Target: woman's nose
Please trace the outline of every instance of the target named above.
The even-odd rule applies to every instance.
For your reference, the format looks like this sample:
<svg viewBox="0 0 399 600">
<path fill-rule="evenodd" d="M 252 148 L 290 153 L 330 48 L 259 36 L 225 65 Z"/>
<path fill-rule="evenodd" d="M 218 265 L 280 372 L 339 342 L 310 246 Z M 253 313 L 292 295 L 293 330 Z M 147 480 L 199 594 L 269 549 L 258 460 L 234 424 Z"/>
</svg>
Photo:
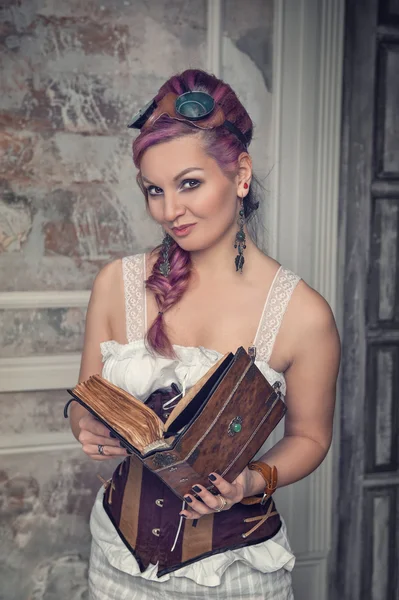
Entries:
<svg viewBox="0 0 399 600">
<path fill-rule="evenodd" d="M 173 223 L 177 218 L 185 213 L 185 209 L 184 205 L 180 200 L 178 194 L 171 194 L 169 195 L 165 195 L 164 208 L 164 220 L 168 222 Z"/>
</svg>

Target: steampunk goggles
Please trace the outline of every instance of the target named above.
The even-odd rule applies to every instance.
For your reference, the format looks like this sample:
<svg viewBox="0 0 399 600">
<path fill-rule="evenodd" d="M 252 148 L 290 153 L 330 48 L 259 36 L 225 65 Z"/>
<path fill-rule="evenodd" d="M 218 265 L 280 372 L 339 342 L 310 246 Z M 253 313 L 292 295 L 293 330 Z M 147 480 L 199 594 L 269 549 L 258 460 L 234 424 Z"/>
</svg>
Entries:
<svg viewBox="0 0 399 600">
<path fill-rule="evenodd" d="M 231 122 L 225 119 L 225 115 L 221 106 L 217 104 L 212 96 L 205 92 L 197 91 L 190 91 L 180 95 L 175 94 L 171 92 L 165 95 L 158 103 L 153 99 L 147 104 L 136 114 L 128 125 L 129 128 L 144 129 L 150 127 L 163 115 L 167 115 L 173 119 L 185 122 L 189 122 L 196 127 L 203 130 L 212 129 L 222 125 L 225 127 L 239 139 L 246 149 L 248 143 L 244 134 Z"/>
</svg>

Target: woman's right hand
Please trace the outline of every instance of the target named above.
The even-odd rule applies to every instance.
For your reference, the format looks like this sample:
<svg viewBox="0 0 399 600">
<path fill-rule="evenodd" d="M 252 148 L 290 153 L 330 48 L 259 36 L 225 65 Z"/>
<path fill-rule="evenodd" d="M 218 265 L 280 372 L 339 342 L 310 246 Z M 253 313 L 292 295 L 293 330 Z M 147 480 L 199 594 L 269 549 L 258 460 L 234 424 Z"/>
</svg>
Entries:
<svg viewBox="0 0 399 600">
<path fill-rule="evenodd" d="M 110 432 L 103 424 L 90 414 L 87 414 L 79 420 L 80 433 L 78 438 L 83 450 L 88 456 L 94 460 L 101 461 L 107 460 L 121 456 L 128 456 L 126 449 L 122 448 L 118 439 L 110 437 Z M 99 453 L 99 446 L 103 448 L 103 453 Z"/>
</svg>

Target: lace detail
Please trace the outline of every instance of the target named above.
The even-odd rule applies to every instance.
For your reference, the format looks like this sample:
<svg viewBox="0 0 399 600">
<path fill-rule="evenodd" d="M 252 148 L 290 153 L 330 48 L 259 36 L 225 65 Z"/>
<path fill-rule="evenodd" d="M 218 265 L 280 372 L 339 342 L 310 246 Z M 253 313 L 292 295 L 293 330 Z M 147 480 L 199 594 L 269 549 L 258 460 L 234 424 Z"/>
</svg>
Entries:
<svg viewBox="0 0 399 600">
<path fill-rule="evenodd" d="M 257 338 L 256 346 L 257 350 L 256 354 L 257 358 L 268 363 L 270 359 L 275 341 L 281 325 L 284 315 L 293 292 L 300 279 L 299 277 L 289 270 L 281 267 L 278 272 L 269 294 L 262 317 Z"/>
<path fill-rule="evenodd" d="M 130 256 L 122 258 L 126 317 L 126 332 L 128 343 L 142 339 L 145 334 L 145 308 L 144 285 L 145 268 L 144 264 L 145 256 L 144 254 Z"/>
</svg>

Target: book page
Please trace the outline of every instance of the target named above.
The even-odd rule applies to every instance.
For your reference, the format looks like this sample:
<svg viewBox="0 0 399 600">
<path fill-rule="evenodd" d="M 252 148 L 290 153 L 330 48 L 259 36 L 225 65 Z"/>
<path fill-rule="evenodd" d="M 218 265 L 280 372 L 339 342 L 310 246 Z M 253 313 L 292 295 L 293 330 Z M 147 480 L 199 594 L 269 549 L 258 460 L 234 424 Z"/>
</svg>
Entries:
<svg viewBox="0 0 399 600">
<path fill-rule="evenodd" d="M 161 420 L 153 410 L 124 390 L 109 382 L 98 375 L 94 375 L 74 388 L 73 393 L 88 406 L 105 422 L 141 453 L 148 445 L 158 440 L 162 440 L 164 427 Z"/>
</svg>

